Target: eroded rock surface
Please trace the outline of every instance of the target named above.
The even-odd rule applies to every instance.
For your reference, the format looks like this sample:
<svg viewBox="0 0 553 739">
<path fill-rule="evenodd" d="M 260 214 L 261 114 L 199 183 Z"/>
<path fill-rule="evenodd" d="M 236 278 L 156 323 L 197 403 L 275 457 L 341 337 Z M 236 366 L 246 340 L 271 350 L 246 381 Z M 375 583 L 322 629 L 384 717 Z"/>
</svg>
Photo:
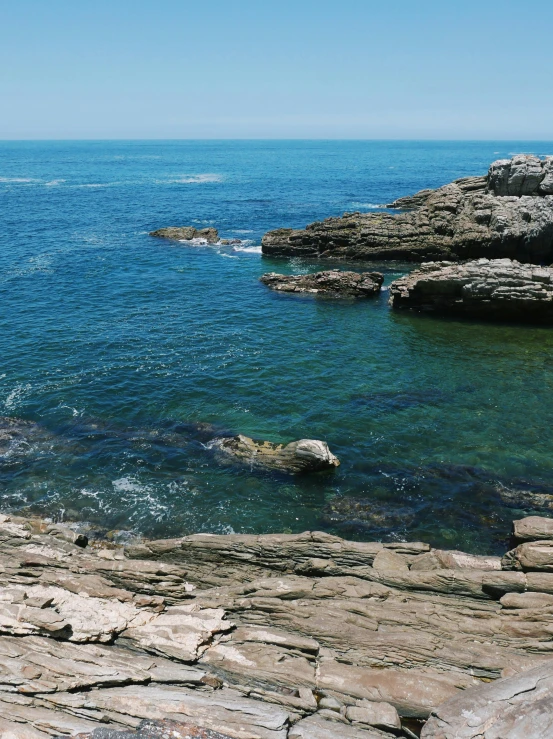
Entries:
<svg viewBox="0 0 553 739">
<path fill-rule="evenodd" d="M 553 267 L 535 267 L 507 259 L 480 259 L 462 264 L 447 262 L 429 263 L 390 284 L 390 302 L 393 308 L 475 317 L 497 320 L 510 320 L 549 323 L 553 323 Z"/>
<path fill-rule="evenodd" d="M 287 275 L 275 273 L 266 273 L 259 280 L 272 289 L 281 292 L 306 293 L 335 297 L 369 297 L 379 293 L 383 282 L 383 274 L 376 272 L 367 272 L 359 273 L 333 270 L 299 275 Z"/>
<path fill-rule="evenodd" d="M 186 241 L 199 240 L 208 243 L 217 243 L 219 238 L 217 229 L 210 227 L 202 229 L 197 229 L 192 226 L 187 226 L 183 227 L 170 227 L 162 228 L 149 233 L 151 236 L 179 241 Z"/>
<path fill-rule="evenodd" d="M 392 739 L 432 715 L 424 736 L 444 739 L 482 735 L 466 733 L 466 705 L 473 705 L 477 719 L 499 721 L 503 738 L 517 738 L 514 707 L 535 716 L 526 728 L 525 739 L 549 734 L 551 708 L 545 699 L 553 673 L 553 573 L 546 567 L 525 569 L 520 547 L 547 549 L 552 542 L 527 540 L 503 559 L 433 549 L 423 542 L 355 542 L 318 532 L 282 535 L 198 535 L 122 546 L 98 542 L 76 544 L 68 527 L 0 515 L 0 737 L 17 739 L 83 735 L 92 739 L 148 739 L 187 736 L 203 739 Z M 551 522 L 531 520 L 515 522 L 515 531 L 546 531 Z"/>
<path fill-rule="evenodd" d="M 553 256 L 553 158 L 540 159 L 529 155 L 519 155 L 510 160 L 500 160 L 492 164 L 486 177 L 461 178 L 436 190 L 428 190 L 397 200 L 388 207 L 412 210 L 398 214 L 382 213 L 347 213 L 343 216 L 309 224 L 304 230 L 279 229 L 266 233 L 262 240 L 263 254 L 273 256 L 311 256 L 351 260 L 371 260 L 396 259 L 411 261 L 472 259 L 481 257 L 494 258 L 508 257 L 531 263 L 552 263 Z"/>
<path fill-rule="evenodd" d="M 257 441 L 243 435 L 215 439 L 208 443 L 207 447 L 217 452 L 221 456 L 247 465 L 253 468 L 271 469 L 294 474 L 320 471 L 332 469 L 340 465 L 338 458 L 331 453 L 326 442 L 318 440 L 304 439 L 286 444 L 278 444 L 266 441 Z"/>
</svg>

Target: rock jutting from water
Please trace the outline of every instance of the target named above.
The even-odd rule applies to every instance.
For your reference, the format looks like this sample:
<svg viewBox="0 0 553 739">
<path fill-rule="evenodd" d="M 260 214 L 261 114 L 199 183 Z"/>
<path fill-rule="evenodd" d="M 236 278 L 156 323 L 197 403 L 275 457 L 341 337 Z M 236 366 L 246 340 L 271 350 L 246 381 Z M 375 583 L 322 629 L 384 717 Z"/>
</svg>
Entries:
<svg viewBox="0 0 553 739">
<path fill-rule="evenodd" d="M 192 226 L 186 226 L 184 227 L 169 227 L 163 228 L 150 232 L 150 236 L 179 241 L 191 241 L 195 239 L 201 240 L 213 244 L 218 242 L 219 238 L 217 229 L 210 227 L 201 229 L 197 229 Z"/>
<path fill-rule="evenodd" d="M 374 296 L 380 292 L 384 277 L 380 272 L 367 272 L 359 273 L 333 270 L 308 274 L 288 275 L 273 273 L 264 274 L 259 280 L 273 290 L 282 292 L 305 293 L 335 297 L 356 297 L 360 298 Z"/>
<path fill-rule="evenodd" d="M 515 554 L 502 559 L 434 549 L 422 542 L 353 542 L 323 533 L 252 535 L 195 535 L 156 541 L 139 540 L 127 547 L 107 542 L 75 542 L 72 527 L 1 515 L 0 526 L 0 737 L 25 739 L 83 735 L 91 739 L 161 739 L 166 736 L 205 739 L 385 739 L 411 736 L 421 728 L 424 739 L 475 739 L 484 735 L 518 739 L 514 726 L 526 726 L 525 739 L 550 736 L 553 731 L 553 705 L 549 696 L 553 679 L 553 574 L 550 563 Z M 515 522 L 515 531 L 542 536 L 550 529 L 551 519 Z M 539 547 L 553 551 L 553 541 L 538 539 Z"/>
<path fill-rule="evenodd" d="M 244 435 L 212 439 L 206 446 L 220 454 L 224 460 L 226 458 L 254 468 L 273 470 L 294 474 L 330 470 L 338 467 L 340 463 L 337 457 L 331 453 L 326 442 L 318 440 L 306 439 L 295 441 L 285 445 L 271 442 L 254 440 Z"/>
<path fill-rule="evenodd" d="M 553 156 L 543 160 L 531 155 L 517 155 L 511 159 L 493 162 L 486 177 L 464 177 L 435 190 L 424 190 L 414 195 L 399 199 L 386 207 L 412 210 L 401 214 L 356 212 L 310 224 L 303 231 L 283 228 L 266 233 L 262 240 L 262 251 L 266 256 L 319 257 L 349 260 L 371 260 L 394 259 L 410 261 L 474 259 L 480 257 L 497 258 L 508 257 L 531 263 L 549 263 L 553 261 Z"/>
<path fill-rule="evenodd" d="M 553 268 L 532 266 L 507 259 L 490 260 L 480 259 L 462 264 L 449 262 L 429 263 L 390 284 L 390 303 L 394 309 L 407 309 L 497 320 L 510 320 L 549 323 L 553 323 Z"/>
</svg>

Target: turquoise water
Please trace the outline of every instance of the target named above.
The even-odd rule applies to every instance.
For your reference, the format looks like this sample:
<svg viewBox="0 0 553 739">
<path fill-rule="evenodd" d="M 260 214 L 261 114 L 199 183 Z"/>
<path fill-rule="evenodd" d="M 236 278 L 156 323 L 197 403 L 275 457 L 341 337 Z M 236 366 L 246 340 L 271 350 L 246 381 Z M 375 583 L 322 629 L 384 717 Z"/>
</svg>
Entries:
<svg viewBox="0 0 553 739">
<path fill-rule="evenodd" d="M 438 545 L 481 551 L 502 550 L 512 518 L 527 510 L 503 506 L 497 486 L 553 492 L 553 333 L 550 329 L 453 321 L 389 312 L 386 292 L 374 300 L 351 302 L 274 294 L 257 281 L 263 272 L 310 270 L 327 266 L 321 263 L 267 260 L 259 252 L 261 234 L 277 226 L 301 227 L 310 221 L 352 210 L 365 210 L 421 188 L 438 186 L 460 176 L 483 173 L 491 161 L 520 151 L 553 154 L 553 144 L 514 142 L 102 142 L 0 143 L 0 414 L 39 422 L 41 431 L 0 458 L 0 490 L 3 510 L 24 510 L 157 536 L 197 532 L 260 532 L 322 529 L 353 538 L 420 538 Z M 219 465 L 204 444 L 218 433 L 239 433 L 280 442 L 309 437 L 325 439 L 343 463 L 334 474 L 294 478 Z M 150 238 L 147 232 L 165 225 L 216 225 L 222 237 L 243 239 L 239 247 L 187 246 Z M 413 266 L 380 265 L 387 283 Z"/>
</svg>

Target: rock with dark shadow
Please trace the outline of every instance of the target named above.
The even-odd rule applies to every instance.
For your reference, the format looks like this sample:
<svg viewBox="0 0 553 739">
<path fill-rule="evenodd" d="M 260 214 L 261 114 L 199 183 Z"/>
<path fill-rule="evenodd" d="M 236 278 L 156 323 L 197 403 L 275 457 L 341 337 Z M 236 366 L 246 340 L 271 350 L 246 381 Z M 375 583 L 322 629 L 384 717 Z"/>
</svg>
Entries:
<svg viewBox="0 0 553 739">
<path fill-rule="evenodd" d="M 168 239 L 178 241 L 188 241 L 197 240 L 212 244 L 218 242 L 219 238 L 217 229 L 210 227 L 202 229 L 197 229 L 191 225 L 184 227 L 169 227 L 163 228 L 150 232 L 150 236 Z"/>
<path fill-rule="evenodd" d="M 288 275 L 273 273 L 264 274 L 259 280 L 271 289 L 281 292 L 306 293 L 339 298 L 343 297 L 348 298 L 352 297 L 361 298 L 370 297 L 379 293 L 383 282 L 383 274 L 376 272 L 365 272 L 361 273 L 332 270 L 308 274 Z"/>
<path fill-rule="evenodd" d="M 533 263 L 551 263 L 553 259 L 553 156 L 542 159 L 528 155 L 517 155 L 511 159 L 493 162 L 486 176 L 462 178 L 435 190 L 426 190 L 397 200 L 386 207 L 406 211 L 398 214 L 384 212 L 370 213 L 355 212 L 313 223 L 301 230 L 283 228 L 268 232 L 262 239 L 262 251 L 266 256 L 318 257 L 348 260 L 382 260 L 389 259 L 406 261 L 449 260 L 507 257 Z"/>
<path fill-rule="evenodd" d="M 217 438 L 208 443 L 207 447 L 219 453 L 220 457 L 236 461 L 254 468 L 273 470 L 294 474 L 331 470 L 340 464 L 338 458 L 331 453 L 326 442 L 318 440 L 306 439 L 291 442 L 287 444 L 279 444 L 267 441 L 254 440 L 243 435 L 238 436 Z"/>
<path fill-rule="evenodd" d="M 390 286 L 390 303 L 394 309 L 408 309 L 417 311 L 502 321 L 516 321 L 553 324 L 553 268 L 532 266 L 507 259 L 480 259 L 460 264 L 449 262 L 428 263 L 411 273 L 393 282 Z"/>
</svg>

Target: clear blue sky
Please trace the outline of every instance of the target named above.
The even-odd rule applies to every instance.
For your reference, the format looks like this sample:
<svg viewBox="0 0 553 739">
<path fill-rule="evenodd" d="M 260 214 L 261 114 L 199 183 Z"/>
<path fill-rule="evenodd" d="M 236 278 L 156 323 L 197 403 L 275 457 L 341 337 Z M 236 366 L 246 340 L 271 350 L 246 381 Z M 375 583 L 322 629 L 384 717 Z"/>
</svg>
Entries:
<svg viewBox="0 0 553 739">
<path fill-rule="evenodd" d="M 439 0 L 47 0 L 0 0 L 0 138 L 376 138 L 553 139 L 553 2 L 549 0 Z"/>
</svg>

